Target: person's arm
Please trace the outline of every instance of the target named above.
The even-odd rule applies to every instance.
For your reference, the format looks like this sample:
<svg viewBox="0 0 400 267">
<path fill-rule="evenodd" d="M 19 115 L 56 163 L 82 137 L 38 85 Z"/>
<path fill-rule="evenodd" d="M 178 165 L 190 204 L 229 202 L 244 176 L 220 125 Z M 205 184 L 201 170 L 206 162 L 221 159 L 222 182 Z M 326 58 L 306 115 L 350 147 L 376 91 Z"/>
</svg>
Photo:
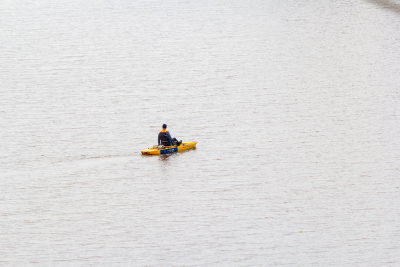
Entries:
<svg viewBox="0 0 400 267">
<path fill-rule="evenodd" d="M 166 133 L 170 143 L 172 144 L 172 140 L 171 136 L 169 132 Z"/>
<path fill-rule="evenodd" d="M 160 145 L 161 141 L 161 137 L 160 139 L 161 133 L 159 133 L 158 138 L 158 145 Z"/>
</svg>

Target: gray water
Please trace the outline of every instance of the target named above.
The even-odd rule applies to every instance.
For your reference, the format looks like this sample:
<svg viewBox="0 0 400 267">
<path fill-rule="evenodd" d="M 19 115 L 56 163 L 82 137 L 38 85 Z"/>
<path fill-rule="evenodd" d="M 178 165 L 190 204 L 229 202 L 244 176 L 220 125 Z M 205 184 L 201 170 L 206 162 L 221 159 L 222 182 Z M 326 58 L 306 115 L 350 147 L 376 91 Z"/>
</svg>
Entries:
<svg viewBox="0 0 400 267">
<path fill-rule="evenodd" d="M 65 266 L 201 266 L 400 266 L 400 9 L 397 1 L 342 1 L 216 0 L 212 1 L 176 0 L 160 1 L 72 0 L 1 0 L 0 8 L 0 265 Z M 199 142 L 196 150 L 161 158 L 141 156 L 140 151 L 155 144 L 162 123 L 168 123 L 171 134 L 179 139 Z"/>
</svg>

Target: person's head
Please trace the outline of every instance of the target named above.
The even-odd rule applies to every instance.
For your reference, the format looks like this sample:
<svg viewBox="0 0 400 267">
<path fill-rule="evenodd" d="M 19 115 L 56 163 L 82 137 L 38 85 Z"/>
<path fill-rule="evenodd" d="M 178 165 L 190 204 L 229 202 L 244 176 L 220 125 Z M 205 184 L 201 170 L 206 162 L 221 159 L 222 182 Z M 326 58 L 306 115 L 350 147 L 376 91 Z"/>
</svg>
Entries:
<svg viewBox="0 0 400 267">
<path fill-rule="evenodd" d="M 165 125 L 164 123 L 162 126 L 163 129 L 166 129 L 167 127 L 166 123 Z"/>
</svg>

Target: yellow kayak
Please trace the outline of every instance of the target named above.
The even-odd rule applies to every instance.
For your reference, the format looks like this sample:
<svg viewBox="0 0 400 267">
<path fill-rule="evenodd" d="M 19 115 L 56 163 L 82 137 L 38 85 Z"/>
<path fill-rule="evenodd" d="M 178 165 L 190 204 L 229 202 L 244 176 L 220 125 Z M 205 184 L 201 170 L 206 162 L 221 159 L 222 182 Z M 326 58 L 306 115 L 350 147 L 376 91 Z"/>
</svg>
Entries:
<svg viewBox="0 0 400 267">
<path fill-rule="evenodd" d="M 142 155 L 163 155 L 170 154 L 172 153 L 185 151 L 191 149 L 195 149 L 196 147 L 197 142 L 182 142 L 178 147 L 176 146 L 162 146 L 160 149 L 156 146 L 146 149 L 141 151 Z"/>
</svg>

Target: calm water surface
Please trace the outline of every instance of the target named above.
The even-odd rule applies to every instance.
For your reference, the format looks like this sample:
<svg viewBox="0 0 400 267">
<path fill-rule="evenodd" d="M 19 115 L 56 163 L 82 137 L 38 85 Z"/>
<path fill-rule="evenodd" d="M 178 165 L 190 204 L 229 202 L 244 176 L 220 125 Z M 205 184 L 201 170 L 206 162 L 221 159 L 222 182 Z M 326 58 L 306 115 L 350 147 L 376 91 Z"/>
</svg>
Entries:
<svg viewBox="0 0 400 267">
<path fill-rule="evenodd" d="M 259 266 L 400 266 L 400 13 L 395 1 L 284 1 L 272 0 L 160 1 L 2 0 L 0 7 L 0 265 L 65 266 L 194 266 L 198 265 Z M 155 144 L 162 123 L 168 123 L 172 135 L 185 141 L 198 141 L 198 149 L 164 158 L 140 156 L 141 150 Z"/>
</svg>

